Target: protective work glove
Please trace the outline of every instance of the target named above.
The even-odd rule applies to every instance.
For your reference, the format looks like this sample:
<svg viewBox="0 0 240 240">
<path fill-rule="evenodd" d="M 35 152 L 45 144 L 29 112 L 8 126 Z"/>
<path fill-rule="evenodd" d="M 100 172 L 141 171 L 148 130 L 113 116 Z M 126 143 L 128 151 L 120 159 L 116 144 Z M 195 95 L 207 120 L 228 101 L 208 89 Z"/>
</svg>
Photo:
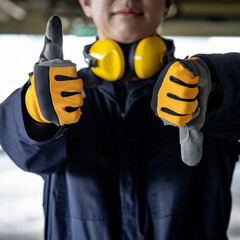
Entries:
<svg viewBox="0 0 240 240">
<path fill-rule="evenodd" d="M 49 19 L 46 29 L 44 46 L 38 62 L 34 66 L 33 71 L 30 75 L 30 85 L 26 93 L 25 99 L 26 107 L 31 117 L 38 122 L 45 123 L 53 123 L 59 126 L 75 123 L 78 121 L 81 115 L 81 111 L 80 107 L 83 103 L 82 90 L 83 90 L 82 81 L 77 75 L 76 64 L 75 64 L 68 60 L 63 60 L 62 41 L 63 43 L 62 30 L 62 26 L 60 18 L 56 16 L 54 16 Z"/>
<path fill-rule="evenodd" d="M 205 118 L 207 103 L 211 88 L 211 79 L 209 70 L 206 64 L 199 58 L 195 57 L 182 60 L 177 60 L 168 64 L 160 75 L 158 80 L 154 86 L 152 99 L 151 103 L 151 107 L 155 114 L 161 118 L 165 125 L 171 125 L 178 126 L 179 130 L 181 150 L 181 157 L 184 163 L 190 166 L 194 166 L 198 164 L 202 157 L 202 152 L 203 136 L 201 130 L 205 120 Z"/>
</svg>

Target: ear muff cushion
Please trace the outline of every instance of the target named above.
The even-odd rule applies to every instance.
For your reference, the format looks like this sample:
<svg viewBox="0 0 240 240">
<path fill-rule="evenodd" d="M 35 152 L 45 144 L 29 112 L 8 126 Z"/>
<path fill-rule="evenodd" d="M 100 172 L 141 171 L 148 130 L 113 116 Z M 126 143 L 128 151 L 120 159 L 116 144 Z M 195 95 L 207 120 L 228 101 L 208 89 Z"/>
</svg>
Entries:
<svg viewBox="0 0 240 240">
<path fill-rule="evenodd" d="M 91 47 L 89 51 L 89 55 L 97 60 L 97 66 L 91 68 L 94 74 L 103 79 L 105 79 L 111 81 L 115 81 L 122 78 L 123 75 L 125 71 L 125 65 L 124 56 L 120 47 L 119 44 L 114 41 L 110 40 L 97 40 Z"/>
<path fill-rule="evenodd" d="M 167 52 L 167 48 L 165 42 L 161 38 L 157 36 L 152 36 L 154 37 L 148 37 L 141 40 L 138 44 L 135 51 L 134 60 L 134 66 L 135 72 L 137 77 L 141 79 L 145 79 L 150 77 L 154 75 L 161 70 L 164 66 L 164 64 L 163 59 Z"/>
</svg>

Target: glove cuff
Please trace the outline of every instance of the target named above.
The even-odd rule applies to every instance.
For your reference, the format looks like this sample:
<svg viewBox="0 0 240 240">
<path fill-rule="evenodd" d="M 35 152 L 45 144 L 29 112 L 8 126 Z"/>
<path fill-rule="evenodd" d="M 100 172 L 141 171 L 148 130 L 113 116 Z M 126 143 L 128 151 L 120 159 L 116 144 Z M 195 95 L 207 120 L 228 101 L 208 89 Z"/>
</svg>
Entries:
<svg viewBox="0 0 240 240">
<path fill-rule="evenodd" d="M 26 108 L 30 116 L 36 121 L 42 123 L 51 123 L 45 119 L 42 114 L 39 106 L 35 89 L 34 82 L 34 76 L 33 74 L 30 78 L 30 85 L 27 90 L 25 96 L 25 102 Z"/>
</svg>

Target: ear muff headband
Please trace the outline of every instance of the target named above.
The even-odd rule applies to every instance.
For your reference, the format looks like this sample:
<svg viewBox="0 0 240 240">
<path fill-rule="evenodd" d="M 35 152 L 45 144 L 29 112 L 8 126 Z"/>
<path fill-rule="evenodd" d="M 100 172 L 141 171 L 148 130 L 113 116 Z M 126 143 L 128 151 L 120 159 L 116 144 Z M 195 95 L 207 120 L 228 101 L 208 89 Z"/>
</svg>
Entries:
<svg viewBox="0 0 240 240">
<path fill-rule="evenodd" d="M 137 45 L 135 52 L 133 62 L 134 60 L 134 68 L 136 76 L 141 79 L 145 79 L 150 77 L 154 75 L 161 70 L 164 66 L 164 64 L 163 59 L 167 52 L 167 48 L 165 42 L 160 38 L 156 36 L 152 36 L 154 37 L 148 37 L 141 40 Z"/>
<path fill-rule="evenodd" d="M 96 59 L 96 66 L 92 68 L 93 73 L 101 78 L 111 81 L 115 81 L 122 78 L 124 74 L 125 70 L 124 56 L 120 47 L 119 44 L 112 40 L 97 40 L 91 47 L 89 51 L 89 55 L 95 59 Z"/>
</svg>

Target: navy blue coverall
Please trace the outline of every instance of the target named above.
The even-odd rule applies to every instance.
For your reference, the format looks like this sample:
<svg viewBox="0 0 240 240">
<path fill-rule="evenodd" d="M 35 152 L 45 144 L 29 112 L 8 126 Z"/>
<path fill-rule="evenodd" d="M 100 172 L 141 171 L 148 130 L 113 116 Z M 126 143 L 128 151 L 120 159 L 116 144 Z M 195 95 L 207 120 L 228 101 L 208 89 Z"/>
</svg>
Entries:
<svg viewBox="0 0 240 240">
<path fill-rule="evenodd" d="M 226 233 L 231 207 L 231 198 L 230 189 L 232 174 L 240 149 L 238 141 L 240 132 L 240 55 L 236 53 L 205 55 L 200 56 L 209 67 L 213 81 L 217 82 L 222 89 L 222 97 L 208 100 L 215 101 L 215 107 L 208 110 L 203 130 L 204 140 L 202 161 L 195 167 L 188 167 L 181 161 L 178 128 L 171 126 L 164 126 L 161 120 L 151 111 L 150 104 L 155 78 L 126 83 L 102 81 L 97 87 L 84 87 L 85 95 L 81 118 L 78 123 L 60 128 L 52 138 L 42 141 L 33 140 L 26 130 L 24 119 L 24 96 L 27 85 L 17 90 L 0 105 L 0 144 L 13 161 L 22 169 L 41 175 L 45 181 L 43 202 L 45 217 L 45 239 L 50 240 L 183 240 L 208 240 L 227 239 Z"/>
</svg>

